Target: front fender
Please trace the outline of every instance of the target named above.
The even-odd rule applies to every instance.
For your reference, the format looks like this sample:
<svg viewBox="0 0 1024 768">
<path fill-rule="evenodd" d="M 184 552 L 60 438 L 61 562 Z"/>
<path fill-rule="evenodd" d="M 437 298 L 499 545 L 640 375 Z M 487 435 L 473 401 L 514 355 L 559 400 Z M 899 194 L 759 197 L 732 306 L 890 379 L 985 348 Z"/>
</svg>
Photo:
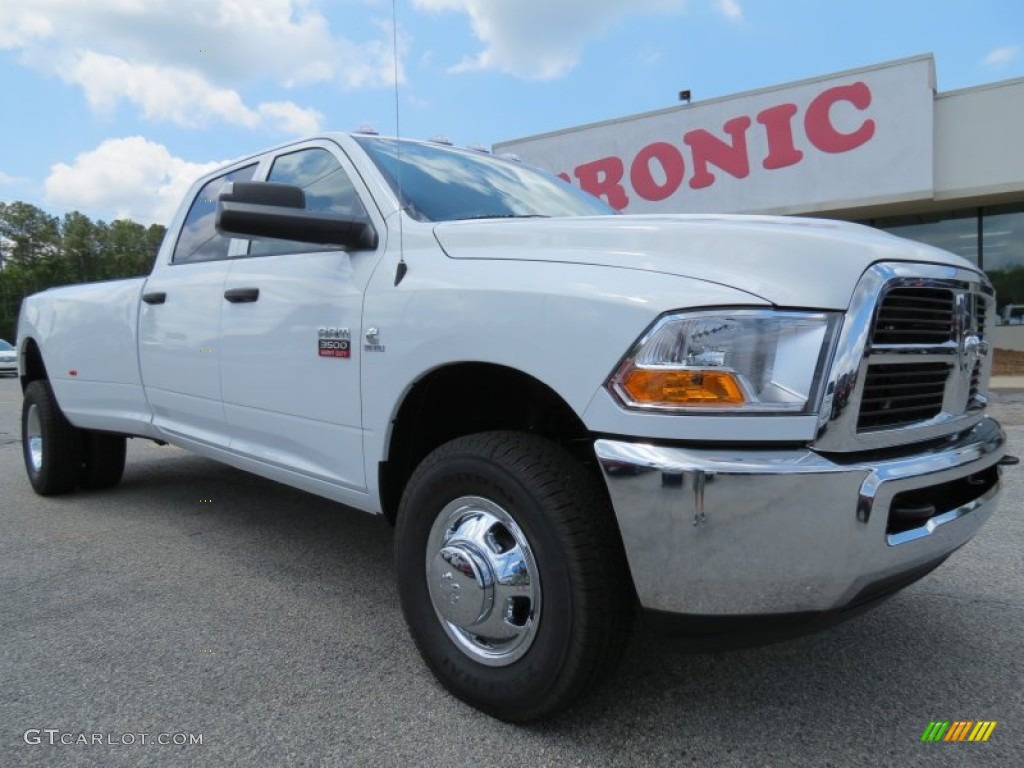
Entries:
<svg viewBox="0 0 1024 768">
<path fill-rule="evenodd" d="M 558 263 L 441 259 L 410 269 L 407 277 L 396 288 L 387 268 L 378 270 L 366 296 L 363 328 L 376 327 L 380 332 L 380 349 L 363 354 L 362 385 L 367 477 L 375 477 L 377 463 L 387 458 L 390 428 L 406 395 L 419 379 L 440 367 L 458 362 L 489 363 L 519 370 L 551 388 L 587 426 L 587 408 L 611 371 L 640 335 L 661 313 L 680 308 L 723 306 L 766 306 L 765 301 L 734 289 L 687 278 L 622 269 Z"/>
</svg>

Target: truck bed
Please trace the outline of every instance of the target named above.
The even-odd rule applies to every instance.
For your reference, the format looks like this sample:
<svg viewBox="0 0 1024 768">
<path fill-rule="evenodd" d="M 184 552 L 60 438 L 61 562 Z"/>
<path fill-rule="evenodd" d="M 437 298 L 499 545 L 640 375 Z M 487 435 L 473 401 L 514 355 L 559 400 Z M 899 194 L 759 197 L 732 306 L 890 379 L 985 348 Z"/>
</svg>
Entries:
<svg viewBox="0 0 1024 768">
<path fill-rule="evenodd" d="M 140 296 L 146 278 L 140 277 L 56 288 L 26 298 L 22 306 L 19 327 L 23 336 L 46 340 L 46 365 L 51 384 L 65 414 L 71 423 L 82 428 L 151 436 L 151 413 L 143 391 L 139 367 L 137 330 Z"/>
</svg>

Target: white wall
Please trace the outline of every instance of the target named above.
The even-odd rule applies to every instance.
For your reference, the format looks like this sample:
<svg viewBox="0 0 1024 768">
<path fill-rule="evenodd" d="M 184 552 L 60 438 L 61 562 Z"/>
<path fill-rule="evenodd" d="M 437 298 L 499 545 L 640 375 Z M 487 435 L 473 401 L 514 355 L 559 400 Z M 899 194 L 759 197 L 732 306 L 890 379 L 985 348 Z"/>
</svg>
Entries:
<svg viewBox="0 0 1024 768">
<path fill-rule="evenodd" d="M 1024 351 L 1024 326 L 997 326 L 994 330 L 992 341 L 994 347 L 1000 349 L 1007 349 L 1019 351 Z"/>
<path fill-rule="evenodd" d="M 940 200 L 1024 191 L 1024 78 L 939 94 L 935 101 L 935 199 Z"/>
</svg>

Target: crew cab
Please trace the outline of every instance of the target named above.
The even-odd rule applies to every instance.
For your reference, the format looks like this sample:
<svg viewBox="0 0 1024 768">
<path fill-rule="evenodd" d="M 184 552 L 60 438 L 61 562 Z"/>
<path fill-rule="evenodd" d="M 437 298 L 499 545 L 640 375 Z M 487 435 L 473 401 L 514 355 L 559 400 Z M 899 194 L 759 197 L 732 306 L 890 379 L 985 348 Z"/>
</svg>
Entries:
<svg viewBox="0 0 1024 768">
<path fill-rule="evenodd" d="M 484 153 L 372 135 L 327 134 L 241 159 L 196 181 L 173 219 L 149 277 L 51 289 L 24 300 L 17 330 L 25 465 L 33 488 L 43 495 L 113 487 L 123 475 L 126 436 L 165 442 L 393 521 L 401 609 L 425 661 L 450 692 L 500 719 L 526 721 L 557 712 L 605 677 L 621 653 L 637 606 L 697 623 L 842 617 L 873 604 L 928 573 L 973 536 L 996 508 L 1006 438 L 986 412 L 995 308 L 993 288 L 975 265 L 946 252 L 854 224 L 797 218 L 689 215 L 622 216 L 552 176 Z"/>
</svg>

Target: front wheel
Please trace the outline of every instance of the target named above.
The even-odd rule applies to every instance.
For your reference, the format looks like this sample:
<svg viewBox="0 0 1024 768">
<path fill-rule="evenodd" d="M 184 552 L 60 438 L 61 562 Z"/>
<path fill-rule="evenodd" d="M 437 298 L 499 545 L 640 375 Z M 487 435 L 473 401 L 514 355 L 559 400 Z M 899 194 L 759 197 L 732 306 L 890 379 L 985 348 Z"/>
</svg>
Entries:
<svg viewBox="0 0 1024 768">
<path fill-rule="evenodd" d="M 474 706 L 503 720 L 526 722 L 561 710 L 609 674 L 625 646 L 635 598 L 612 511 L 596 479 L 575 459 L 552 441 L 524 433 L 490 432 L 455 439 L 432 452 L 415 471 L 402 498 L 397 520 L 396 557 L 402 609 L 414 639 L 429 667 L 449 691 Z"/>
</svg>

